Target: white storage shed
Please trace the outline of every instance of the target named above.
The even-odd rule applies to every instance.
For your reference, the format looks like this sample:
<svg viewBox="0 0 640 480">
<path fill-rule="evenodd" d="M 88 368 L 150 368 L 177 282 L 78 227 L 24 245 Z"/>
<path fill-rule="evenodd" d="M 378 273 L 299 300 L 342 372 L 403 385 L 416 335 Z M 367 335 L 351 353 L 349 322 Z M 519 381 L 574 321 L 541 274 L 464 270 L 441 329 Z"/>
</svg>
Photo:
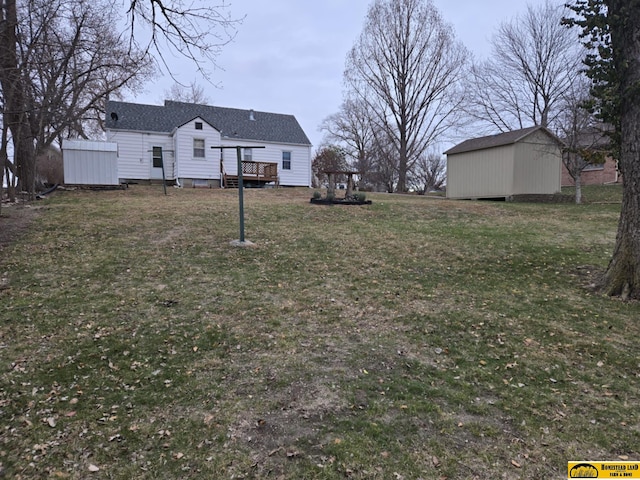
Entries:
<svg viewBox="0 0 640 480">
<path fill-rule="evenodd" d="M 62 145 L 64 174 L 64 182 L 68 185 L 87 185 L 106 186 L 119 185 L 118 164 L 118 143 L 82 140 L 65 140 Z"/>
</svg>

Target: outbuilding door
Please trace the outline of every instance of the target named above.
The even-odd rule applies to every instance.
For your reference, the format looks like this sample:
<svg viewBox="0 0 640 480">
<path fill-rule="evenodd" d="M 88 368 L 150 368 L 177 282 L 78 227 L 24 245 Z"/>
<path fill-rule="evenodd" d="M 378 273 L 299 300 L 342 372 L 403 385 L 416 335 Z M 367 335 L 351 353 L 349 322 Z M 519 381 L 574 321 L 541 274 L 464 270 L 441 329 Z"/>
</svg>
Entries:
<svg viewBox="0 0 640 480">
<path fill-rule="evenodd" d="M 152 149 L 152 154 L 151 179 L 163 179 L 163 151 L 162 147 L 158 146 L 154 146 Z"/>
</svg>

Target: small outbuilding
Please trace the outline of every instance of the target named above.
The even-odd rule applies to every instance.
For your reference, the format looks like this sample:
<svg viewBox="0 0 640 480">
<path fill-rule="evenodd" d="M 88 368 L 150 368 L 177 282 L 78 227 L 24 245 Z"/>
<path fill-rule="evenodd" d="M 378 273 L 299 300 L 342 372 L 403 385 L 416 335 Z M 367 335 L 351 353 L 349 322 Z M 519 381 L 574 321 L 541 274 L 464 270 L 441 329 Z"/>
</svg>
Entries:
<svg viewBox="0 0 640 480">
<path fill-rule="evenodd" d="M 63 155 L 64 183 L 68 185 L 111 186 L 116 186 L 120 184 L 118 170 L 118 144 L 100 141 L 78 140 L 64 140 L 62 145 Z"/>
<path fill-rule="evenodd" d="M 561 191 L 562 141 L 547 129 L 539 126 L 467 140 L 444 152 L 447 156 L 447 198 L 457 199 L 502 198 L 508 199 L 518 195 L 551 195 Z"/>
</svg>

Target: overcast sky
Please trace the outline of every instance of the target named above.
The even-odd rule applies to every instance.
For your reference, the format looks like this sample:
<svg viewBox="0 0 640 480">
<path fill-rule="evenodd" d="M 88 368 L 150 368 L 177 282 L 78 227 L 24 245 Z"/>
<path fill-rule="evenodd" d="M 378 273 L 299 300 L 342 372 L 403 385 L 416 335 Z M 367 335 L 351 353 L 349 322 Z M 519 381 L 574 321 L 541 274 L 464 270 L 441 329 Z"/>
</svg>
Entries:
<svg viewBox="0 0 640 480">
<path fill-rule="evenodd" d="M 207 96 L 213 105 L 295 115 L 316 148 L 323 138 L 318 126 L 327 115 L 337 112 L 342 100 L 342 77 L 346 55 L 361 32 L 370 0 L 232 0 L 230 10 L 234 18 L 246 17 L 238 29 L 236 39 L 224 48 L 217 62 L 225 71 L 214 71 L 213 80 L 221 84 L 221 88 L 215 88 L 201 78 L 194 67 L 183 61 L 175 64 L 174 72 L 182 82 L 188 84 L 194 81 L 207 89 Z M 508 20 L 525 11 L 527 3 L 538 4 L 545 0 L 433 0 L 446 22 L 453 25 L 457 37 L 478 59 L 490 55 L 490 38 L 501 21 Z M 175 82 L 166 76 L 149 83 L 145 93 L 126 99 L 137 103 L 162 104 L 166 90 Z"/>
</svg>

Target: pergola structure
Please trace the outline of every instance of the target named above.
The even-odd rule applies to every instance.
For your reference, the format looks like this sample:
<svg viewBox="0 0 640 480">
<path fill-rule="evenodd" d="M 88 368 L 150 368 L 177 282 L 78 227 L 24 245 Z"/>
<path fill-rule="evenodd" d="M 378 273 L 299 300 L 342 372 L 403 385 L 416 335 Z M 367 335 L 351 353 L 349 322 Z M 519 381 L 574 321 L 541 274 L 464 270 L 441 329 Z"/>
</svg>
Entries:
<svg viewBox="0 0 640 480">
<path fill-rule="evenodd" d="M 353 196 L 353 192 L 355 184 L 353 179 L 354 175 L 361 175 L 362 172 L 357 171 L 339 170 L 334 171 L 327 171 L 323 172 L 328 175 L 328 181 L 327 196 L 334 196 L 336 187 L 336 175 L 347 175 L 347 187 L 345 197 L 347 199 Z"/>
</svg>

